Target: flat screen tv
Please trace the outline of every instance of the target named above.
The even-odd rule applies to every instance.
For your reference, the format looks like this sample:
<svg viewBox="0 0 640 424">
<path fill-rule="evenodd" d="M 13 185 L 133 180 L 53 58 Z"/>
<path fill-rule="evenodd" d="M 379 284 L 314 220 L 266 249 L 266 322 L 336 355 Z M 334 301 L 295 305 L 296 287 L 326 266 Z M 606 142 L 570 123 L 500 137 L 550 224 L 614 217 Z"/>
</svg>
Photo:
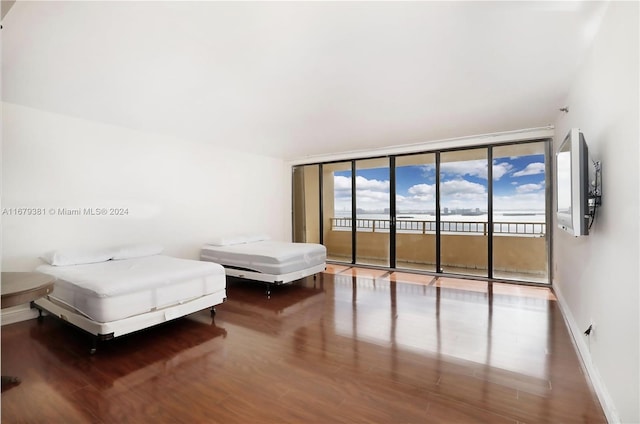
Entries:
<svg viewBox="0 0 640 424">
<path fill-rule="evenodd" d="M 590 189 L 590 173 L 593 167 L 590 162 L 587 145 L 581 131 L 575 128 L 570 130 L 556 153 L 556 179 L 557 221 L 560 228 L 575 236 L 588 235 L 590 215 L 589 203 Z"/>
</svg>

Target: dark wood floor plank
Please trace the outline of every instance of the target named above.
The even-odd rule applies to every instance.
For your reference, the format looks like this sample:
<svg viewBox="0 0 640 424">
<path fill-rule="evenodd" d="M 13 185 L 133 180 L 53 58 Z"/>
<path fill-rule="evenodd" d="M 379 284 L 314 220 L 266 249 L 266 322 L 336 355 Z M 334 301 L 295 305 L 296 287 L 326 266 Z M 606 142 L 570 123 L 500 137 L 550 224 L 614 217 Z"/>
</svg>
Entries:
<svg viewBox="0 0 640 424">
<path fill-rule="evenodd" d="M 269 300 L 262 285 L 229 278 L 227 303 L 219 306 L 214 320 L 207 311 L 101 344 L 96 355 L 88 355 L 90 340 L 84 333 L 51 317 L 2 326 L 2 374 L 20 375 L 22 384 L 2 390 L 2 422 L 129 423 L 371 423 L 600 423 L 606 420 L 584 373 L 551 290 L 501 285 L 452 279 L 415 278 L 404 273 L 387 274 L 347 267 L 341 272 L 330 272 L 274 289 Z"/>
</svg>

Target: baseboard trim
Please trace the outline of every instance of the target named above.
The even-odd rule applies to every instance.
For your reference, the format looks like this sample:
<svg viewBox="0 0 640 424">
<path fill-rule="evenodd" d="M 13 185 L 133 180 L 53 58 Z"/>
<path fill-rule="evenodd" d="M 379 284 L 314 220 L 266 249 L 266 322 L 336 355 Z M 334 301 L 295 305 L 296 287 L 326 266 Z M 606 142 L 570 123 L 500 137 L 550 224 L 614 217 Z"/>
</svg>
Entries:
<svg viewBox="0 0 640 424">
<path fill-rule="evenodd" d="M 37 310 L 33 309 L 27 304 L 22 306 L 3 310 L 0 315 L 0 321 L 2 326 L 32 319 L 37 318 L 38 314 Z"/>
<path fill-rule="evenodd" d="M 584 370 L 592 385 L 605 414 L 608 423 L 616 424 L 621 422 L 619 415 L 612 399 L 596 367 L 593 363 L 589 348 L 586 342 L 582 332 L 576 322 L 561 291 L 558 286 L 554 284 L 553 287 L 562 315 L 572 337 L 573 342 L 578 352 Z"/>
</svg>

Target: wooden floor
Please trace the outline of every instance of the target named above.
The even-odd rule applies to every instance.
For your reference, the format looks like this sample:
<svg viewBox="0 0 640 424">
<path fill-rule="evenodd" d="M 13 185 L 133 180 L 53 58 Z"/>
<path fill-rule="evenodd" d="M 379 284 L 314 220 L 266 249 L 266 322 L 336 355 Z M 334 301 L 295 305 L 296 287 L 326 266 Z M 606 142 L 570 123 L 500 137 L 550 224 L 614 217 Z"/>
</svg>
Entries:
<svg viewBox="0 0 640 424">
<path fill-rule="evenodd" d="M 214 323 L 207 310 L 142 332 L 100 344 L 96 355 L 88 355 L 90 341 L 83 333 L 51 317 L 2 326 L 2 373 L 21 376 L 22 384 L 2 389 L 1 417 L 3 423 L 480 423 L 605 423 L 605 417 L 585 377 L 553 294 L 548 289 L 488 283 L 333 266 L 315 280 L 309 278 L 290 286 L 277 287 L 268 300 L 261 285 L 230 279 L 227 302 L 219 307 Z"/>
</svg>

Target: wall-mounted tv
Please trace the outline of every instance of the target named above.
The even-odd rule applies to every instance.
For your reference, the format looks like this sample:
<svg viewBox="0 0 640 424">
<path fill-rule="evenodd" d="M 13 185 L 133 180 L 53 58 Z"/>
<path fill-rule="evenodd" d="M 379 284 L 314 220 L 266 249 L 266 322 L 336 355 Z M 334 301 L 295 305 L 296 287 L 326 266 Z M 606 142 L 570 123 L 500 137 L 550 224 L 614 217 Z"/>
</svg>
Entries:
<svg viewBox="0 0 640 424">
<path fill-rule="evenodd" d="M 589 157 L 588 148 L 582 132 L 577 128 L 573 128 L 569 132 L 560 146 L 556 154 L 556 179 L 557 221 L 560 228 L 575 236 L 589 235 L 590 221 L 594 219 L 595 207 L 599 202 L 599 185 L 597 184 L 596 171 L 599 167 L 599 163 L 592 163 Z"/>
</svg>

